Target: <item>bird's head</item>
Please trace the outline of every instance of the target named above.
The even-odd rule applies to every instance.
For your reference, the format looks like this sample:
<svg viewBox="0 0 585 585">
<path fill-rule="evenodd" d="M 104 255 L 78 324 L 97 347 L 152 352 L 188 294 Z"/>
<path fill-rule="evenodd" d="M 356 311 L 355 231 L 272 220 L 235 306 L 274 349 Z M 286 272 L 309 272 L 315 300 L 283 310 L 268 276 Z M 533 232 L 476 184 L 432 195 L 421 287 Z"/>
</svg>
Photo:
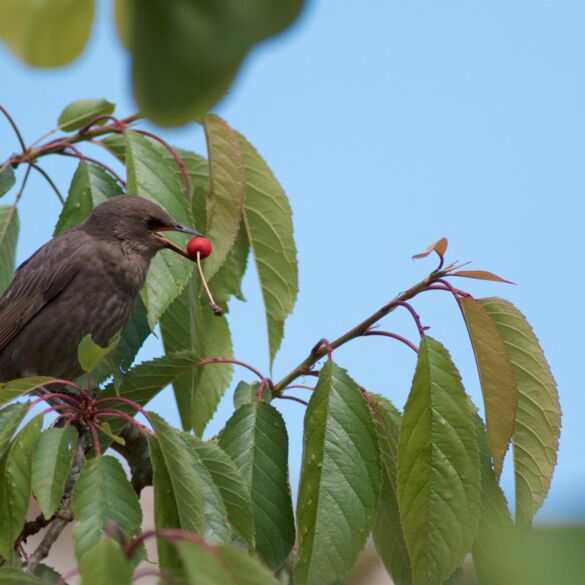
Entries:
<svg viewBox="0 0 585 585">
<path fill-rule="evenodd" d="M 79 228 L 96 238 L 117 241 L 126 249 L 151 259 L 161 249 L 168 248 L 188 258 L 187 254 L 183 250 L 161 234 L 166 231 L 175 231 L 193 235 L 203 235 L 195 230 L 179 223 L 168 213 L 158 205 L 142 197 L 131 195 L 121 195 L 109 199 L 94 208 L 89 217 Z"/>
</svg>

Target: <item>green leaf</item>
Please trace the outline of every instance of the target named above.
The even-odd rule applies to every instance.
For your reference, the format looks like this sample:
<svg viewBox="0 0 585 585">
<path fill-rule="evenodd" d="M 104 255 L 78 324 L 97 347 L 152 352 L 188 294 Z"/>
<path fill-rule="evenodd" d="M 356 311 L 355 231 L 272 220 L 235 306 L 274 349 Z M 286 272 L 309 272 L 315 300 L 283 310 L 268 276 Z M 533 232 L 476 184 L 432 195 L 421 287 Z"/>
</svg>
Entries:
<svg viewBox="0 0 585 585">
<path fill-rule="evenodd" d="M 92 372 L 100 362 L 104 358 L 113 351 L 119 342 L 121 336 L 118 332 L 110 341 L 107 347 L 102 347 L 94 342 L 91 337 L 91 334 L 86 335 L 81 341 L 78 347 L 78 359 L 81 366 L 85 372 Z"/>
<path fill-rule="evenodd" d="M 474 418 L 475 413 L 462 386 L 459 374 L 446 349 L 437 341 L 427 336 L 421 342 L 411 391 L 404 410 L 399 437 L 397 487 L 403 533 L 410 556 L 414 582 L 418 585 L 433 585 L 444 582 L 462 562 L 470 549 L 477 532 L 480 510 L 480 465 Z"/>
<path fill-rule="evenodd" d="M 28 392 L 42 384 L 52 381 L 54 378 L 43 376 L 39 376 L 37 377 L 30 377 L 13 380 L 8 382 L 0 383 L 0 406 L 5 404 L 18 397 Z"/>
<path fill-rule="evenodd" d="M 9 165 L 0 172 L 0 197 L 4 196 L 15 184 L 16 181 L 13 166 Z"/>
<path fill-rule="evenodd" d="M 560 432 L 561 412 L 556 384 L 538 340 L 526 319 L 509 301 L 497 298 L 487 298 L 478 300 L 493 320 L 503 340 L 512 363 L 518 391 L 518 397 L 513 444 L 515 482 L 516 520 L 519 524 L 530 524 L 534 516 L 546 498 L 556 463 Z"/>
<path fill-rule="evenodd" d="M 513 435 L 518 393 L 512 364 L 502 338 L 493 320 L 478 301 L 470 297 L 461 300 L 460 304 L 465 320 L 474 352 L 480 379 L 485 408 L 488 444 L 494 460 L 496 477 L 500 476 L 505 455 Z"/>
<path fill-rule="evenodd" d="M 46 581 L 42 580 L 39 578 L 30 574 L 14 568 L 8 567 L 0 567 L 0 585 L 46 585 Z"/>
<path fill-rule="evenodd" d="M 21 60 L 30 65 L 41 68 L 62 66 L 74 60 L 79 56 L 86 44 L 89 37 L 94 13 L 94 0 L 53 0 L 49 1 L 27 0 L 3 0 L 0 4 L 0 37 L 12 52 Z"/>
<path fill-rule="evenodd" d="M 235 410 L 246 404 L 254 403 L 257 401 L 258 383 L 252 385 L 241 380 L 236 387 L 233 398 L 234 406 Z M 272 397 L 271 392 L 267 385 L 265 385 L 262 390 L 261 401 L 270 404 Z"/>
<path fill-rule="evenodd" d="M 267 165 L 254 148 L 245 138 L 240 136 L 246 174 L 246 197 L 244 211 L 244 220 L 259 278 L 265 307 L 268 331 L 271 364 L 281 344 L 284 333 L 284 322 L 293 309 L 298 291 L 298 273 L 296 248 L 293 236 L 292 213 L 288 200 L 282 188 Z"/>
<path fill-rule="evenodd" d="M 126 139 L 124 134 L 119 133 L 115 133 L 104 137 L 100 140 L 101 144 L 116 158 L 123 164 L 127 163 L 126 162 Z"/>
<path fill-rule="evenodd" d="M 254 510 L 256 550 L 267 565 L 274 570 L 281 566 L 288 556 L 293 546 L 295 539 L 294 521 L 288 475 L 288 439 L 283 419 L 279 412 L 270 405 L 263 402 L 254 402 L 243 406 L 235 411 L 220 434 L 219 445 L 232 459 L 239 470 L 250 491 Z"/>
<path fill-rule="evenodd" d="M 84 558 L 103 538 L 108 525 L 115 524 L 118 530 L 128 538 L 135 536 L 139 533 L 142 520 L 142 513 L 139 501 L 119 461 L 111 456 L 102 456 L 85 462 L 73 491 L 72 508 L 76 524 L 73 532 L 75 552 L 78 562 L 84 562 Z"/>
<path fill-rule="evenodd" d="M 55 513 L 64 491 L 65 485 L 69 475 L 77 447 L 78 434 L 74 427 L 65 428 L 49 428 L 41 433 L 38 444 L 33 456 L 32 465 L 32 489 L 44 517 L 48 519 Z"/>
<path fill-rule="evenodd" d="M 199 293 L 199 276 L 194 274 L 184 290 L 175 300 L 162 317 L 160 322 L 165 352 L 169 354 L 184 350 L 190 350 L 200 359 L 215 357 L 233 358 L 233 351 L 229 328 L 226 318 L 215 316 L 210 309 L 208 303 Z M 232 364 L 214 364 L 199 368 L 195 368 L 174 380 L 173 385 L 183 429 L 188 430 L 193 429 L 197 435 L 201 435 L 214 413 L 223 394 L 231 382 L 233 368 Z"/>
<path fill-rule="evenodd" d="M 265 0 L 243 4 L 237 0 L 229 0 L 221 5 L 221 9 L 199 0 L 182 0 L 172 3 L 149 0 L 129 0 L 130 6 L 122 6 L 122 37 L 128 44 L 133 56 L 133 87 L 140 111 L 159 125 L 182 125 L 207 112 L 226 92 L 248 50 L 256 43 L 279 32 L 291 24 L 300 12 L 303 2 L 298 0 L 281 3 Z"/>
<path fill-rule="evenodd" d="M 379 456 L 376 436 L 368 404 L 357 385 L 345 371 L 329 360 L 321 370 L 318 383 L 312 395 L 305 415 L 303 445 L 303 456 L 297 508 L 297 518 L 299 537 L 299 554 L 295 567 L 295 583 L 299 585 L 314 584 L 327 585 L 337 583 L 351 569 L 371 530 L 377 506 L 380 486 Z"/>
<path fill-rule="evenodd" d="M 119 544 L 111 538 L 106 538 L 97 543 L 82 559 L 80 563 L 80 572 L 82 585 L 130 585 L 132 578 L 133 568 L 130 562 L 126 558 Z"/>
<path fill-rule="evenodd" d="M 158 204 L 171 214 L 178 223 L 189 226 L 193 221 L 186 202 L 186 196 L 176 174 L 156 147 L 148 140 L 136 132 L 128 131 L 126 135 L 126 159 L 128 183 L 128 192 L 140 195 Z M 148 321 L 152 329 L 161 316 L 177 296 L 181 293 L 188 281 L 193 268 L 193 264 L 169 249 L 157 254 L 151 263 L 142 295 L 147 311 Z"/>
<path fill-rule="evenodd" d="M 0 554 L 9 559 L 12 553 L 13 543 L 20 533 L 26 520 L 31 493 L 31 475 L 33 455 L 38 441 L 42 423 L 42 417 L 34 417 L 20 432 L 14 440 L 3 462 L 0 476 L 3 480 L 0 484 L 0 535 Z"/>
<path fill-rule="evenodd" d="M 15 403 L 0 409 L 0 459 L 1 461 L 9 447 L 11 438 L 28 411 L 31 402 L 25 402 L 23 403 Z"/>
<path fill-rule="evenodd" d="M 63 131 L 68 132 L 82 128 L 91 122 L 96 118 L 103 115 L 111 115 L 115 109 L 115 104 L 103 99 L 80 99 L 67 105 L 61 113 L 58 120 L 58 127 Z"/>
<path fill-rule="evenodd" d="M 16 247 L 19 229 L 19 223 L 18 214 L 16 206 L 10 205 L 2 205 L 0 208 L 0 294 L 4 292 L 10 283 L 14 272 L 15 262 Z"/>
<path fill-rule="evenodd" d="M 230 249 L 234 243 L 239 230 L 245 198 L 245 180 L 242 153 L 238 134 L 216 115 L 208 115 L 203 118 L 203 125 L 207 142 L 209 162 L 209 188 L 207 208 L 207 223 L 206 234 L 213 244 L 214 248 L 213 254 L 207 259 L 204 265 L 206 277 L 210 280 L 224 262 Z"/>
<path fill-rule="evenodd" d="M 70 185 L 68 195 L 54 231 L 54 236 L 77 226 L 87 218 L 94 207 L 110 198 L 124 193 L 122 188 L 112 176 L 100 167 L 92 163 L 79 163 Z"/>
<path fill-rule="evenodd" d="M 34 575 L 39 578 L 45 585 L 49 584 L 54 585 L 65 585 L 61 575 L 53 568 L 43 563 L 39 563 L 34 571 Z"/>
<path fill-rule="evenodd" d="M 412 585 L 412 573 L 407 549 L 402 531 L 396 490 L 397 470 L 397 450 L 401 418 L 399 412 L 389 400 L 381 396 L 370 393 L 370 407 L 380 450 L 381 468 L 381 486 L 379 502 L 373 529 L 373 538 L 376 549 L 395 585 Z"/>
</svg>

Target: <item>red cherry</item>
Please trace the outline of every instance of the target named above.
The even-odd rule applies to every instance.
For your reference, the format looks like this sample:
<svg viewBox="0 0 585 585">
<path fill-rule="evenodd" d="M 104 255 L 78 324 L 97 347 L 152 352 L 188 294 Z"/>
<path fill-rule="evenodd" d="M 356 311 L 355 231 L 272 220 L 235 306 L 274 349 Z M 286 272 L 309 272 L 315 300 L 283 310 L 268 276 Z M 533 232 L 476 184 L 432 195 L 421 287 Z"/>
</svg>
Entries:
<svg viewBox="0 0 585 585">
<path fill-rule="evenodd" d="M 187 246 L 187 253 L 191 258 L 196 259 L 198 251 L 200 254 L 201 259 L 207 258 L 211 254 L 212 250 L 212 245 L 209 239 L 201 236 L 197 236 L 188 241 Z"/>
</svg>

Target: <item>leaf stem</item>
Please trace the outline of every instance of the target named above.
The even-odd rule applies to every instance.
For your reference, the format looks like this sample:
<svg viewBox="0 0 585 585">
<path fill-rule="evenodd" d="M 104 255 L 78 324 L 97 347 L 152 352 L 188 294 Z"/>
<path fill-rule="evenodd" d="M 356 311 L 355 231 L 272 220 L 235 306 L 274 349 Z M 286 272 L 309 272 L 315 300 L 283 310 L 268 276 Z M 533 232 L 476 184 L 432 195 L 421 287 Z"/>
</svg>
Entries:
<svg viewBox="0 0 585 585">
<path fill-rule="evenodd" d="M 62 205 L 64 205 L 65 201 L 59 190 L 56 185 L 46 171 L 37 164 L 31 161 L 30 166 L 42 175 L 52 188 Z"/>
<path fill-rule="evenodd" d="M 23 153 L 26 151 L 26 145 L 22 135 L 17 125 L 14 120 L 4 107 L 0 105 L 0 110 L 12 127 L 22 149 Z"/>
</svg>

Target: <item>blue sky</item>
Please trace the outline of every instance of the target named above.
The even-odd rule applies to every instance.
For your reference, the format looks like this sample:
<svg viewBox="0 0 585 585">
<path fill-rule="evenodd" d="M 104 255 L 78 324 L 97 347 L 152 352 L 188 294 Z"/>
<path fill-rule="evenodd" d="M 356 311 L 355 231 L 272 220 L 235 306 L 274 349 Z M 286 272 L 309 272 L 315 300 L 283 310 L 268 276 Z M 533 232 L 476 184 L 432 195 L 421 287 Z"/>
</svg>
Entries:
<svg viewBox="0 0 585 585">
<path fill-rule="evenodd" d="M 473 267 L 491 270 L 518 283 L 515 288 L 491 283 L 459 282 L 476 296 L 505 295 L 527 315 L 542 343 L 559 386 L 564 417 L 558 466 L 549 498 L 539 516 L 544 519 L 585 518 L 582 493 L 585 488 L 585 394 L 579 368 L 584 320 L 580 302 L 584 284 L 583 253 L 585 126 L 585 4 L 579 1 L 402 2 L 375 0 L 362 2 L 312 1 L 294 29 L 253 51 L 229 94 L 216 110 L 255 144 L 284 186 L 293 208 L 300 267 L 300 294 L 273 371 L 276 379 L 296 365 L 320 337 L 335 338 L 427 274 L 434 260 L 412 262 L 411 256 L 442 235 L 450 238 L 449 259 L 473 260 Z M 98 0 L 98 19 L 89 45 L 79 62 L 57 71 L 35 71 L 21 64 L 0 46 L 1 103 L 13 114 L 29 143 L 53 126 L 64 104 L 82 97 L 104 97 L 117 103 L 119 116 L 135 112 L 129 85 L 129 62 L 115 37 L 110 16 L 110 1 Z M 414 370 L 414 353 L 391 340 L 372 338 L 356 341 L 336 352 L 336 359 L 366 388 L 386 395 L 402 408 Z M 450 349 L 468 390 L 478 405 L 481 399 L 473 358 L 457 308 L 449 297 L 437 291 L 414 302 L 430 332 Z M 233 302 L 231 316 L 237 357 L 267 371 L 268 352 L 261 302 L 253 273 L 249 270 L 244 283 L 248 303 Z M 46 185 L 34 175 L 22 203 L 20 262 L 49 238 L 60 206 Z M 286 418 L 290 435 L 293 484 L 298 480 L 303 408 L 282 400 L 278 405 Z M 194 126 L 162 134 L 174 144 L 204 152 L 201 132 Z M 75 166 L 66 159 L 44 163 L 61 187 L 66 189 Z M 416 332 L 406 315 L 394 313 L 383 324 L 416 340 Z M 18 149 L 7 125 L 0 124 L 1 160 Z M 232 411 L 229 392 L 208 430 L 215 434 Z M 152 403 L 152 407 L 177 422 L 166 393 Z M 154 338 L 140 354 L 146 359 L 162 352 Z M 503 479 L 508 492 L 512 484 L 509 461 Z"/>
</svg>

